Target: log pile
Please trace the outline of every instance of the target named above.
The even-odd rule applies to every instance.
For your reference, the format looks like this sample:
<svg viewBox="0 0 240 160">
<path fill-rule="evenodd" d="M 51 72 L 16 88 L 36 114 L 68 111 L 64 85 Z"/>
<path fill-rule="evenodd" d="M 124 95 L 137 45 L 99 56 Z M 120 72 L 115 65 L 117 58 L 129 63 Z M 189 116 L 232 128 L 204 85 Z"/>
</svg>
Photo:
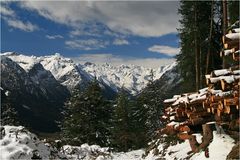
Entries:
<svg viewBox="0 0 240 160">
<path fill-rule="evenodd" d="M 226 56 L 232 56 L 233 60 L 238 61 L 240 60 L 239 44 L 240 40 L 240 34 L 239 21 L 237 21 L 236 23 L 229 28 L 228 33 L 222 37 L 223 45 L 224 46 L 223 50 L 220 54 L 221 57 Z"/>
<path fill-rule="evenodd" d="M 164 105 L 165 109 L 164 120 L 168 123 L 165 128 L 161 130 L 161 134 L 177 134 L 180 140 L 184 140 L 188 139 L 191 147 L 192 151 L 196 153 L 203 149 L 204 150 L 211 142 L 213 138 L 211 127 L 210 128 L 211 122 L 220 126 L 223 125 L 228 128 L 229 132 L 239 132 L 239 126 L 240 122 L 239 115 L 239 106 L 240 74 L 239 64 L 238 62 L 238 66 L 226 69 L 214 70 L 209 75 L 205 75 L 207 87 L 202 89 L 197 92 L 189 93 L 185 93 L 181 95 L 176 95 L 172 97 L 174 98 L 164 100 Z M 224 46 L 224 50 L 219 54 L 222 56 L 228 56 L 232 55 L 233 61 L 239 62 L 240 57 L 239 52 L 240 28 L 231 28 L 226 35 L 222 38 Z M 200 145 L 196 140 L 196 136 L 193 134 L 196 133 L 199 128 L 203 134 L 202 142 Z"/>
</svg>

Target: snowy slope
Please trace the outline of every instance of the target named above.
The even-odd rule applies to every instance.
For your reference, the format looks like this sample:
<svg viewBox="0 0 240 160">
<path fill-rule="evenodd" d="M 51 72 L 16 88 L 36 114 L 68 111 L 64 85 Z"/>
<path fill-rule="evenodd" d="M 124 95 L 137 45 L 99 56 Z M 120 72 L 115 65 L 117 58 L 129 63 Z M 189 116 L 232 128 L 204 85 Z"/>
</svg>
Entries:
<svg viewBox="0 0 240 160">
<path fill-rule="evenodd" d="M 183 143 L 179 143 L 175 145 L 169 146 L 164 153 L 165 154 L 154 155 L 153 153 L 153 149 L 145 158 L 145 160 L 156 160 L 159 158 L 168 159 L 166 160 L 177 159 L 181 159 L 200 160 L 206 159 L 213 160 L 225 160 L 234 145 L 234 141 L 229 135 L 225 134 L 218 134 L 215 130 L 213 133 L 213 140 L 210 144 L 208 148 L 209 148 L 209 158 L 206 158 L 205 155 L 204 151 L 194 154 L 188 154 L 191 150 L 188 140 L 184 141 Z M 198 142 L 201 142 L 201 134 L 195 134 Z M 162 151 L 164 147 L 164 144 L 160 144 L 158 147 L 158 151 Z"/>
<path fill-rule="evenodd" d="M 17 127 L 13 126 L 4 126 L 2 127 L 1 128 L 0 149 L 0 159 L 4 160 L 13 159 L 19 159 L 30 160 L 35 157 L 35 159 L 60 159 L 65 157 L 64 155 L 59 152 L 54 148 L 46 144 L 45 144 L 37 138 L 37 136 L 31 133 L 21 126 Z"/>
<path fill-rule="evenodd" d="M 108 86 L 113 90 L 117 92 L 119 88 L 124 87 L 128 92 L 132 94 L 136 94 L 140 92 L 148 83 L 150 78 L 151 70 L 153 70 L 154 80 L 158 79 L 167 71 L 174 67 L 177 64 L 175 63 L 165 67 L 160 67 L 157 69 L 146 68 L 144 67 L 132 65 L 127 65 L 113 66 L 107 63 L 102 65 L 90 63 L 86 63 L 83 65 L 74 63 L 71 59 L 64 57 L 57 53 L 55 55 L 38 57 L 34 56 L 28 56 L 11 52 L 7 52 L 0 55 L 4 55 L 16 62 L 27 72 L 34 66 L 39 63 L 43 66 L 45 70 L 47 70 L 51 72 L 55 79 L 63 85 L 68 87 L 70 90 L 76 86 L 79 85 L 85 86 L 95 75 L 100 82 L 101 82 L 103 86 Z"/>
<path fill-rule="evenodd" d="M 225 134 L 217 134 L 216 130 L 213 133 L 213 140 L 209 147 L 209 158 L 206 158 L 203 151 L 195 154 L 189 153 L 191 150 L 188 140 L 182 143 L 178 143 L 170 146 L 166 148 L 162 143 L 158 144 L 158 149 L 160 154 L 156 155 L 153 154 L 153 150 L 145 157 L 141 156 L 144 154 L 144 150 L 135 150 L 127 152 L 111 152 L 108 147 L 102 148 L 97 145 L 93 145 L 83 144 L 80 146 L 74 146 L 66 145 L 62 147 L 58 150 L 50 144 L 43 141 L 39 140 L 35 134 L 33 134 L 21 126 L 1 126 L 0 147 L 0 159 L 23 159 L 27 160 L 33 158 L 33 157 L 43 159 L 61 159 L 65 158 L 75 160 L 75 159 L 90 160 L 151 160 L 164 159 L 168 160 L 179 159 L 202 160 L 204 159 L 215 160 L 225 160 L 234 145 L 234 140 Z M 199 143 L 202 137 L 200 134 L 195 134 Z"/>
</svg>

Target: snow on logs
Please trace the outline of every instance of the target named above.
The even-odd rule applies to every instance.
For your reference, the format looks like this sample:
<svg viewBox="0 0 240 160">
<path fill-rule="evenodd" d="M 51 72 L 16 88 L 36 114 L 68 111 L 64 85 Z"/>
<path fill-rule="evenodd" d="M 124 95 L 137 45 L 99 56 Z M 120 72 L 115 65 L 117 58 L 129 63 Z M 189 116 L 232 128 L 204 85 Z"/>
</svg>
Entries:
<svg viewBox="0 0 240 160">
<path fill-rule="evenodd" d="M 193 152 L 195 153 L 205 149 L 211 142 L 213 138 L 212 130 L 210 126 L 212 122 L 217 125 L 223 125 L 227 126 L 229 132 L 236 132 L 239 134 L 239 127 L 240 122 L 239 113 L 239 107 L 240 75 L 240 66 L 238 62 L 238 65 L 227 69 L 214 70 L 209 74 L 205 75 L 207 87 L 202 89 L 197 92 L 191 93 L 186 93 L 179 95 L 172 96 L 173 98 L 164 100 L 165 113 L 162 117 L 167 124 L 166 127 L 161 130 L 161 134 L 177 135 L 179 139 L 184 140 L 189 140 L 190 146 Z M 240 52 L 239 48 L 240 34 L 239 22 L 236 22 L 231 28 L 228 33 L 222 37 L 224 48 L 221 53 L 221 57 L 226 56 L 232 56 L 232 60 L 239 62 L 240 60 Z M 202 125 L 203 138 L 201 143 L 197 143 L 196 136 L 192 133 L 199 132 L 199 126 Z"/>
<path fill-rule="evenodd" d="M 228 31 L 228 34 L 227 34 L 222 37 L 222 41 L 224 46 L 224 50 L 220 52 L 220 56 L 222 56 L 220 57 L 232 55 L 233 60 L 238 61 L 240 60 L 239 50 L 240 40 L 240 28 L 233 28 Z"/>
<path fill-rule="evenodd" d="M 184 140 L 189 140 L 190 145 L 193 152 L 198 152 L 202 149 L 206 148 L 211 142 L 212 138 L 212 131 L 208 124 L 208 122 L 216 121 L 219 124 L 231 124 L 231 122 L 237 119 L 239 120 L 239 88 L 240 70 L 226 69 L 212 71 L 210 75 L 205 75 L 208 87 L 202 89 L 197 92 L 189 93 L 185 93 L 181 95 L 176 95 L 172 97 L 174 98 L 164 100 L 164 104 L 166 108 L 165 113 L 163 117 L 168 124 L 167 124 L 165 128 L 160 131 L 164 134 L 173 135 L 177 135 L 179 139 Z M 203 133 L 203 140 L 201 144 L 197 143 L 196 138 L 192 133 L 195 132 L 190 129 L 200 125 L 202 125 Z M 234 126 L 233 128 L 239 128 Z"/>
</svg>

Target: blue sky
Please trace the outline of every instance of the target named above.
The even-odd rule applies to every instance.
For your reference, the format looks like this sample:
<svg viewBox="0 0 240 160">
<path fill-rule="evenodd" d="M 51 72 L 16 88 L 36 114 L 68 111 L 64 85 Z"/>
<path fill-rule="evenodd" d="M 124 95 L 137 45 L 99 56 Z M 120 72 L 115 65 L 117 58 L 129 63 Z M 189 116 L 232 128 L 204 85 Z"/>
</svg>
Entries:
<svg viewBox="0 0 240 160">
<path fill-rule="evenodd" d="M 177 14 L 178 2 L 173 1 L 169 2 L 160 1 L 156 2 L 105 2 L 83 1 L 73 1 L 69 2 L 65 1 L 26 1 L 22 2 L 1 2 L 1 52 L 12 51 L 29 55 L 50 55 L 57 52 L 64 56 L 83 61 L 94 61 L 95 63 L 109 61 L 115 63 L 119 60 L 119 63 L 131 63 L 151 65 L 171 63 L 174 59 L 173 58 L 179 51 L 179 39 L 177 35 L 178 20 L 179 18 Z"/>
</svg>

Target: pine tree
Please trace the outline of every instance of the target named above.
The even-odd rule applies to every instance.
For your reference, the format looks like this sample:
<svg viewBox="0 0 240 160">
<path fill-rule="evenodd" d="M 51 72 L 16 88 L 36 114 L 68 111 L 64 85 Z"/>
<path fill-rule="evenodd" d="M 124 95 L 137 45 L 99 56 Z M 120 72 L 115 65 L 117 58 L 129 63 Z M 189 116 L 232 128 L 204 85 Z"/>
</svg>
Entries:
<svg viewBox="0 0 240 160">
<path fill-rule="evenodd" d="M 145 125 L 146 120 L 147 116 L 146 117 L 146 112 L 145 108 L 142 108 L 142 105 L 136 100 L 138 99 L 135 99 L 130 102 L 131 114 L 132 129 L 134 137 L 133 140 L 133 149 L 135 149 L 144 148 L 147 144 L 148 140 L 147 135 L 147 129 Z"/>
<path fill-rule="evenodd" d="M 134 138 L 132 130 L 131 113 L 130 103 L 129 99 L 127 95 L 123 89 L 121 89 L 121 90 L 118 94 L 118 96 L 116 100 L 116 103 L 114 111 L 113 124 L 114 124 L 113 131 L 113 138 L 112 142 L 114 147 L 121 151 L 128 151 L 128 149 L 132 148 L 134 141 L 133 143 L 133 138 Z"/>
<path fill-rule="evenodd" d="M 221 60 L 219 56 L 219 53 L 221 49 L 221 29 L 217 21 L 213 21 L 213 18 L 216 18 L 219 6 L 219 2 L 203 1 L 186 1 L 182 0 L 180 3 L 179 13 L 181 14 L 181 18 L 179 21 L 181 25 L 178 30 L 180 39 L 181 51 L 179 55 L 177 55 L 178 66 L 181 70 L 181 73 L 184 79 L 186 87 L 186 91 L 196 89 L 203 87 L 204 77 L 205 73 L 211 73 L 212 69 L 216 69 L 221 68 Z"/>
<path fill-rule="evenodd" d="M 160 117 L 162 113 L 160 104 L 161 98 L 155 94 L 157 94 L 157 87 L 158 86 L 154 85 L 153 76 L 154 76 L 153 72 L 151 72 L 149 82 L 147 86 L 147 89 L 142 92 L 140 96 L 137 99 L 138 106 L 139 108 L 138 112 L 138 116 L 142 122 L 145 130 L 146 136 L 148 139 L 146 140 L 150 140 L 155 134 L 155 131 L 160 127 L 161 127 Z"/>
<path fill-rule="evenodd" d="M 110 129 L 109 122 L 111 114 L 111 110 L 109 102 L 103 98 L 101 88 L 98 83 L 96 79 L 88 85 L 85 91 L 81 92 L 77 88 L 74 92 L 68 103 L 66 105 L 65 117 L 64 122 L 62 128 L 63 138 L 68 144 L 79 145 L 83 143 L 93 144 L 97 144 L 103 146 L 107 146 L 109 142 L 109 133 L 110 135 L 109 127 Z"/>
<path fill-rule="evenodd" d="M 230 20 L 228 21 L 230 21 L 230 25 L 234 24 L 238 19 L 239 21 L 239 1 L 237 0 L 230 0 L 232 1 L 228 1 L 228 7 Z"/>
</svg>

